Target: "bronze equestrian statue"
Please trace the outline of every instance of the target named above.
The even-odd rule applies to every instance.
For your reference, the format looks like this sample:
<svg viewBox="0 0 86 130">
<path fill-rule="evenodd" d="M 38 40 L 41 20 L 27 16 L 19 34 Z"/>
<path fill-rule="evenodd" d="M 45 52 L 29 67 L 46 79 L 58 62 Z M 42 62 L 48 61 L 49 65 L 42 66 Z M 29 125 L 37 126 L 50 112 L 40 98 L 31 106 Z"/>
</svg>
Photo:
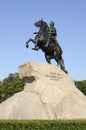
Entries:
<svg viewBox="0 0 86 130">
<path fill-rule="evenodd" d="M 39 27 L 39 32 L 35 32 L 34 34 L 36 34 L 35 39 L 30 38 L 26 43 L 26 48 L 30 47 L 29 46 L 29 44 L 27 43 L 32 42 L 35 44 L 35 47 L 31 49 L 39 51 L 37 50 L 41 49 L 45 54 L 45 57 L 47 62 L 50 64 L 51 64 L 51 60 L 50 62 L 51 59 L 55 59 L 57 63 L 57 65 L 59 64 L 61 69 L 65 72 L 67 73 L 67 70 L 65 68 L 64 61 L 62 57 L 62 54 L 63 52 L 57 40 L 56 41 L 56 37 L 57 35 L 56 30 L 54 26 L 54 22 L 52 20 L 50 23 L 50 27 L 48 27 L 48 25 L 45 21 L 41 19 L 41 20 L 38 21 L 33 24 L 37 27 Z"/>
</svg>

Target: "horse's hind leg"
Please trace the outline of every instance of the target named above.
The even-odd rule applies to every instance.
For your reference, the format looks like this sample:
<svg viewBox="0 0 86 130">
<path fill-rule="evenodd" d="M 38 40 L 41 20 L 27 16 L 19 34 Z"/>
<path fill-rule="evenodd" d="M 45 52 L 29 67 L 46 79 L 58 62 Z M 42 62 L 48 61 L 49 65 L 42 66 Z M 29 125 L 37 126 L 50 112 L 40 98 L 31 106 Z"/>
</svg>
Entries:
<svg viewBox="0 0 86 130">
<path fill-rule="evenodd" d="M 61 69 L 66 73 L 68 73 L 65 68 L 64 61 L 61 55 L 59 57 L 59 55 L 55 53 L 55 56 L 54 54 L 55 59 L 57 62 L 57 67 L 59 63 Z"/>
<path fill-rule="evenodd" d="M 55 50 L 54 55 L 55 61 L 57 62 L 57 66 L 61 65 L 59 64 L 57 52 Z"/>
<path fill-rule="evenodd" d="M 59 63 L 62 70 L 65 70 L 64 62 L 62 58 L 59 60 Z"/>
<path fill-rule="evenodd" d="M 45 54 L 46 61 L 50 64 L 51 64 L 50 58 L 51 57 Z"/>
<path fill-rule="evenodd" d="M 56 63 L 57 61 L 57 65 L 59 68 L 59 63 L 57 58 L 55 58 Z"/>
<path fill-rule="evenodd" d="M 65 68 L 64 61 L 62 57 L 59 61 L 60 66 L 62 70 L 66 73 L 68 73 L 66 69 Z"/>
</svg>

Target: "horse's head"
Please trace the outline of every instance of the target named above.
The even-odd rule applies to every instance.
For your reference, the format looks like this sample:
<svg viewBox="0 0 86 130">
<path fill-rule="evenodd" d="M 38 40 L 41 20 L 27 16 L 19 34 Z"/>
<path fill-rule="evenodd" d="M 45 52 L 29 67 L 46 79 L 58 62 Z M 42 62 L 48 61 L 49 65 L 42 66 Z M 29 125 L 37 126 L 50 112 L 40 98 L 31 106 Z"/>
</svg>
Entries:
<svg viewBox="0 0 86 130">
<path fill-rule="evenodd" d="M 48 24 L 42 19 L 34 23 L 35 26 L 40 28 L 39 32 L 43 34 L 45 38 L 46 36 L 47 38 L 48 32 Z"/>
<path fill-rule="evenodd" d="M 40 28 L 39 33 L 40 34 L 42 35 L 39 35 L 39 39 L 43 40 L 47 38 L 48 38 L 48 26 L 46 22 L 42 19 L 34 23 L 35 26 Z"/>
<path fill-rule="evenodd" d="M 40 28 L 42 27 L 43 28 L 48 28 L 48 26 L 46 22 L 42 19 L 38 21 L 33 24 L 37 27 L 41 27 Z"/>
<path fill-rule="evenodd" d="M 44 22 L 42 19 L 38 21 L 33 24 L 37 27 L 42 27 Z"/>
</svg>

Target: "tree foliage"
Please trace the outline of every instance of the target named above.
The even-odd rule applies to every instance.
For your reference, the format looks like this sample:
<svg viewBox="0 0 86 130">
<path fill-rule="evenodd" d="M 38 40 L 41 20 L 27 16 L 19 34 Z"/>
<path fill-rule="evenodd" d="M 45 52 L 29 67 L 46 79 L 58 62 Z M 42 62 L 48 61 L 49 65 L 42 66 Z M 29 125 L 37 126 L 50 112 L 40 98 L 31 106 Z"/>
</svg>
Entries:
<svg viewBox="0 0 86 130">
<path fill-rule="evenodd" d="M 23 81 L 20 80 L 19 77 L 18 73 L 14 73 L 16 74 L 8 74 L 10 75 L 6 78 L 2 80 L 4 81 L 0 81 L 0 102 L 1 102 L 13 95 L 14 93 L 22 91 L 24 87 L 24 85 Z"/>
<path fill-rule="evenodd" d="M 76 87 L 86 95 L 86 80 L 82 80 L 84 81 L 76 81 L 75 83 Z"/>
</svg>

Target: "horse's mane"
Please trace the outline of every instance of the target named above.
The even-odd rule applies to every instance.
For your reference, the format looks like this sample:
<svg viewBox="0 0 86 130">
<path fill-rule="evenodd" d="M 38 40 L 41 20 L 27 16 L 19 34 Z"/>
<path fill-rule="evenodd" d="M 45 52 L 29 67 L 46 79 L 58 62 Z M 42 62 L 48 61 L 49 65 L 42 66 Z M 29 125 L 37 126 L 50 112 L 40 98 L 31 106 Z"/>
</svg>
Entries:
<svg viewBox="0 0 86 130">
<path fill-rule="evenodd" d="M 46 29 L 48 29 L 48 24 L 44 21 L 43 20 L 43 24 Z"/>
<path fill-rule="evenodd" d="M 48 33 L 48 28 L 49 28 L 47 23 L 45 21 L 41 21 L 43 22 L 43 28 L 45 29 L 42 29 L 46 32 L 44 33 Z"/>
</svg>

